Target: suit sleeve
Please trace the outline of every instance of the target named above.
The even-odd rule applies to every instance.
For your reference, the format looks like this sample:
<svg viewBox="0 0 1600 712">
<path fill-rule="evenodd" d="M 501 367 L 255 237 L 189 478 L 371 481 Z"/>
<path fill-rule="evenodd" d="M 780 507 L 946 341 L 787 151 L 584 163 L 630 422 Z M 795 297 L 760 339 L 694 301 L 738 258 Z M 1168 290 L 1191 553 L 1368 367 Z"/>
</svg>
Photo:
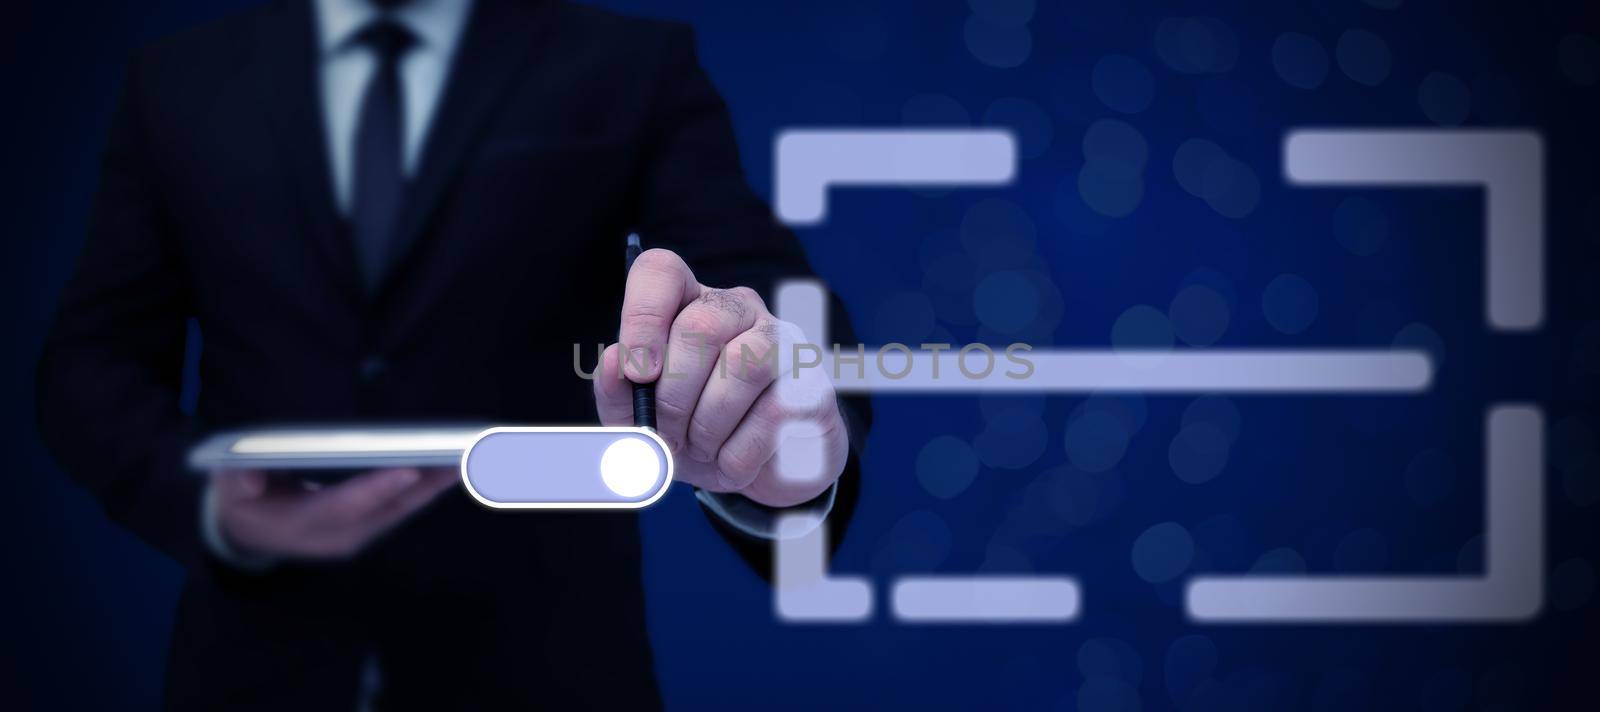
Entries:
<svg viewBox="0 0 1600 712">
<path fill-rule="evenodd" d="M 189 299 L 154 183 L 136 56 L 114 114 L 84 247 L 62 294 L 36 370 L 36 424 L 47 447 L 71 477 L 91 492 L 111 518 L 181 563 L 193 563 L 200 555 L 198 523 L 202 482 L 183 465 L 192 427 L 178 406 Z"/>
<path fill-rule="evenodd" d="M 680 253 L 702 283 L 720 287 L 747 286 L 759 291 L 770 305 L 775 284 L 789 277 L 815 277 L 797 237 L 777 222 L 768 205 L 750 189 L 743 171 L 728 110 L 696 57 L 692 31 L 676 26 L 667 34 L 652 113 L 640 191 L 637 227 L 653 247 L 665 247 Z M 823 494 L 833 504 L 827 522 L 830 543 L 839 545 L 859 494 L 861 451 L 870 422 L 870 408 L 865 398 L 840 398 L 840 406 L 850 431 L 850 454 L 837 488 Z M 711 521 L 759 573 L 771 575 L 771 542 L 749 535 L 714 515 Z M 830 306 L 831 342 L 856 342 L 841 303 L 834 297 Z M 820 501 L 800 506 L 815 509 Z"/>
</svg>

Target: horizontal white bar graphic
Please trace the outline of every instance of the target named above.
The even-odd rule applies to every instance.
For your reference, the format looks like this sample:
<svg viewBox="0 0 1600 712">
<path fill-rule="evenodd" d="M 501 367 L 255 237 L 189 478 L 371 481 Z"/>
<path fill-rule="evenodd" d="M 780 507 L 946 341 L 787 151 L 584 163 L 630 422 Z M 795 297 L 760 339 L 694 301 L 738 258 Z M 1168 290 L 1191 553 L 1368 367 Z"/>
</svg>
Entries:
<svg viewBox="0 0 1600 712">
<path fill-rule="evenodd" d="M 994 623 L 1069 622 L 1077 617 L 1081 605 L 1077 583 L 1068 577 L 1040 576 L 1017 577 L 1013 576 L 907 576 L 899 579 L 893 587 L 892 598 L 894 614 L 898 620 L 909 622 L 990 622 Z"/>
<path fill-rule="evenodd" d="M 1016 141 L 1007 129 L 889 129 L 809 130 L 799 129 L 783 131 L 775 141 L 775 209 L 781 221 L 790 226 L 819 224 L 827 215 L 827 192 L 831 186 L 946 186 L 1006 184 L 1014 178 L 1016 165 Z"/>
<path fill-rule="evenodd" d="M 1016 392 L 1023 393 L 1062 393 L 1120 391 L 1206 393 L 1414 393 L 1428 390 L 1433 380 L 1433 364 L 1424 352 L 1399 350 L 1287 350 L 1265 349 L 1235 350 L 1037 350 L 1015 354 L 1034 365 L 1030 374 L 1024 365 L 1006 358 L 1003 347 L 995 347 L 992 370 L 983 354 L 975 352 L 965 355 L 966 370 L 962 370 L 957 351 L 910 351 L 893 350 L 883 351 L 867 346 L 864 361 L 856 364 L 854 349 L 843 351 L 837 365 L 832 353 L 822 354 L 820 368 L 828 369 L 839 392 L 906 393 Z"/>
<path fill-rule="evenodd" d="M 1526 620 L 1538 607 L 1537 593 L 1530 597 L 1527 583 L 1491 581 L 1477 576 L 1434 577 L 1387 576 L 1363 577 L 1305 576 L 1285 577 L 1243 576 L 1210 576 L 1193 579 L 1187 587 L 1186 603 L 1193 621 L 1209 623 L 1231 622 L 1283 623 L 1304 622 L 1327 623 L 1404 623 Z"/>
<path fill-rule="evenodd" d="M 232 452 L 242 454 L 287 454 L 307 452 L 328 453 L 408 452 L 463 451 L 477 439 L 483 427 L 464 429 L 429 429 L 350 431 L 325 431 L 302 430 L 250 435 L 239 438 L 231 447 Z"/>
</svg>

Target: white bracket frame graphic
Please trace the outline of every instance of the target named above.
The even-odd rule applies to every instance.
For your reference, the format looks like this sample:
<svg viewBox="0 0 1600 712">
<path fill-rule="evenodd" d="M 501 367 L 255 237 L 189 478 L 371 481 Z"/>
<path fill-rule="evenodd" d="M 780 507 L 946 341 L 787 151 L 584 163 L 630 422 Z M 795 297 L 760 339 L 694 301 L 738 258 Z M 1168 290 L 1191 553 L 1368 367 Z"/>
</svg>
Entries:
<svg viewBox="0 0 1600 712">
<path fill-rule="evenodd" d="M 1272 576 L 1199 576 L 1189 582 L 1185 596 L 1187 613 L 1195 622 L 1414 622 L 1521 621 L 1536 615 L 1543 599 L 1543 420 L 1539 409 L 1525 405 L 1497 405 L 1489 410 L 1486 420 L 1486 491 L 1485 572 L 1482 576 L 1386 577 Z"/>
<path fill-rule="evenodd" d="M 1482 577 L 1324 577 L 1201 576 L 1188 583 L 1185 610 L 1195 622 L 1470 622 L 1523 620 L 1536 614 L 1543 599 L 1543 415 L 1536 406 L 1497 404 L 1487 411 L 1486 571 Z M 1543 145 L 1538 135 L 1527 131 L 1322 130 L 1290 132 L 1285 142 L 1285 174 L 1290 184 L 1349 186 L 1481 186 L 1486 191 L 1486 318 L 1493 331 L 1537 330 L 1543 319 Z M 1434 367 L 1426 353 L 1388 349 L 1137 351 L 1102 349 L 1048 349 L 1029 352 L 1037 368 L 1031 378 L 936 378 L 935 353 L 914 351 L 902 356 L 906 375 L 890 379 L 883 369 L 858 369 L 852 378 L 825 351 L 822 363 L 840 393 L 1050 392 L 1415 394 L 1431 387 Z M 996 131 L 807 131 L 785 131 L 777 142 L 775 193 L 778 217 L 788 225 L 817 225 L 825 215 L 829 185 L 988 185 L 1009 182 L 1015 173 L 1015 141 Z M 1057 576 L 901 576 L 893 586 L 892 611 L 903 622 L 1072 622 L 1081 613 L 1081 590 L 1075 578 Z M 822 526 L 809 534 L 775 542 L 775 610 L 792 622 L 866 620 L 871 614 L 872 586 L 865 578 L 829 579 Z M 779 285 L 775 313 L 800 327 L 810 343 L 827 344 L 827 292 L 818 281 L 800 280 Z"/>
<path fill-rule="evenodd" d="M 1485 238 L 1486 320 L 1494 331 L 1531 331 L 1540 327 L 1544 314 L 1544 147 L 1539 134 L 1530 131 L 1398 130 L 1302 130 L 1290 132 L 1284 141 L 1285 176 L 1290 185 L 1352 187 L 1481 187 L 1485 194 Z"/>
</svg>

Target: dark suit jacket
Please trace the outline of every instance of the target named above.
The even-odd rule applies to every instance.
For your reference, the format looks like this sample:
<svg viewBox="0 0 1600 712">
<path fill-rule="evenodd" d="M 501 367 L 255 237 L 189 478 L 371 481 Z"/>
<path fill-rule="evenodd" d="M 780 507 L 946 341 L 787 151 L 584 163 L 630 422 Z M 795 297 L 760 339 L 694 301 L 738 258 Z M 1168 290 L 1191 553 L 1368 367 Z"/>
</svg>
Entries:
<svg viewBox="0 0 1600 712">
<path fill-rule="evenodd" d="M 374 297 L 363 296 L 346 230 L 333 207 L 317 92 L 312 20 L 307 0 L 287 0 L 156 43 L 134 55 L 109 139 L 89 236 L 41 358 L 37 390 L 40 431 L 66 469 L 97 496 L 112 517 L 189 567 L 169 664 L 168 695 L 173 706 L 351 709 L 363 659 L 378 656 L 387 702 L 563 706 L 657 703 L 644 625 L 636 518 L 627 514 L 488 512 L 454 491 L 351 563 L 326 566 L 284 566 L 263 575 L 237 573 L 208 558 L 197 534 L 202 480 L 182 465 L 187 447 L 208 429 L 258 423 L 415 419 L 538 424 L 594 422 L 590 384 L 574 375 L 571 345 L 613 341 L 622 291 L 621 239 L 630 228 L 683 255 L 703 283 L 768 288 L 776 277 L 808 272 L 802 249 L 746 186 L 725 107 L 698 64 L 689 29 L 551 1 L 477 0 L 403 211 L 403 257 Z M 186 324 L 193 317 L 202 332 L 201 392 L 195 416 L 182 415 L 178 402 Z M 853 456 L 832 525 L 845 521 L 854 498 Z M 758 566 L 763 547 L 743 545 Z"/>
</svg>

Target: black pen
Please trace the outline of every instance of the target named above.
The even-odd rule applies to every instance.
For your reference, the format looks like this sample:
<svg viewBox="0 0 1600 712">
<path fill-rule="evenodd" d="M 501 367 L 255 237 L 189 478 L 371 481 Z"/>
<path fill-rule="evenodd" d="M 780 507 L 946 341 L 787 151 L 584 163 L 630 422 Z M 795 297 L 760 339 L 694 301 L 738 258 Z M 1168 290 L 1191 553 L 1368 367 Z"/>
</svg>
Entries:
<svg viewBox="0 0 1600 712">
<path fill-rule="evenodd" d="M 634 426 L 656 430 L 656 410 L 655 387 L 653 383 L 648 384 L 632 383 L 633 419 Z M 637 233 L 630 233 L 627 237 L 625 252 L 625 273 L 630 272 L 636 259 L 643 251 L 641 240 Z M 624 360 L 624 367 L 629 359 L 620 348 L 619 353 Z M 622 368 L 624 376 L 627 368 Z"/>
</svg>

